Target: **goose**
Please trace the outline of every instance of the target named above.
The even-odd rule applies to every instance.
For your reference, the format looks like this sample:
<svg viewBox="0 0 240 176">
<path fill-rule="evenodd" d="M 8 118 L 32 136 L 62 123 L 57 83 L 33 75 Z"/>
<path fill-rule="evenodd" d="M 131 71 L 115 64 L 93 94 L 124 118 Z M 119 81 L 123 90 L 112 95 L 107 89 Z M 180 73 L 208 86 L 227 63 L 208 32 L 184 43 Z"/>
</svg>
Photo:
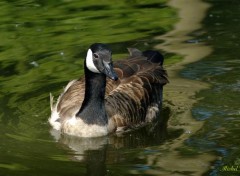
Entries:
<svg viewBox="0 0 240 176">
<path fill-rule="evenodd" d="M 160 112 L 162 104 L 162 95 L 163 87 L 168 81 L 166 71 L 162 68 L 163 60 L 163 56 L 157 51 L 149 50 L 142 52 L 135 48 L 128 48 L 130 55 L 127 59 L 112 61 L 112 52 L 108 45 L 100 43 L 96 43 L 91 45 L 87 52 L 86 58 L 84 61 L 84 70 L 85 76 L 77 80 L 73 80 L 69 82 L 62 93 L 54 104 L 53 96 L 50 94 L 51 115 L 49 119 L 49 122 L 53 129 L 57 130 L 64 134 L 81 137 L 96 137 L 105 136 L 112 133 L 119 133 L 128 131 L 152 123 L 156 123 L 160 118 Z"/>
</svg>

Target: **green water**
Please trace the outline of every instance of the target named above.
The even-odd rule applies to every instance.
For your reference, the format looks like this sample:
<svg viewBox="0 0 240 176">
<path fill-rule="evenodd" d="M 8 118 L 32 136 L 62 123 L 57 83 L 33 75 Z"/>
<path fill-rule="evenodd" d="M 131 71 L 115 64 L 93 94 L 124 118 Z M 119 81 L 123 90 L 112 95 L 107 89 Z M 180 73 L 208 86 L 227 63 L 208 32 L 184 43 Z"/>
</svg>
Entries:
<svg viewBox="0 0 240 176">
<path fill-rule="evenodd" d="M 90 44 L 97 42 L 108 43 L 114 52 L 114 59 L 126 54 L 126 47 L 138 47 L 142 49 L 150 48 L 159 41 L 153 40 L 153 36 L 162 34 L 171 29 L 173 23 L 177 21 L 174 10 L 166 6 L 165 1 L 118 1 L 88 1 L 84 2 L 78 1 L 38 1 L 32 0 L 9 1 L 0 1 L 0 39 L 0 140 L 0 175 L 93 175 L 120 175 L 127 174 L 132 170 L 139 170 L 144 169 L 144 161 L 138 158 L 139 154 L 149 150 L 144 148 L 151 145 L 157 145 L 162 142 L 161 138 L 155 141 L 148 138 L 143 134 L 133 134 L 118 138 L 113 137 L 109 138 L 89 139 L 62 138 L 58 141 L 58 136 L 52 132 L 47 120 L 50 114 L 49 99 L 49 92 L 58 95 L 69 80 L 77 78 L 83 74 L 83 59 Z"/>
<path fill-rule="evenodd" d="M 205 43 L 213 47 L 214 50 L 212 54 L 200 61 L 192 64 L 182 72 L 182 75 L 191 79 L 198 79 L 210 83 L 211 88 L 200 92 L 197 94 L 197 98 L 203 98 L 200 102 L 196 104 L 192 111 L 194 116 L 196 119 L 205 121 L 205 124 L 201 130 L 193 137 L 186 141 L 186 144 L 204 152 L 213 152 L 220 158 L 212 164 L 215 168 L 208 172 L 211 175 L 240 175 L 240 109 L 239 102 L 240 96 L 240 51 L 239 53 L 240 44 L 239 40 L 240 36 L 240 23 L 240 2 L 236 0 L 232 0 L 227 2 L 223 1 L 208 0 L 214 5 L 209 9 L 207 16 L 203 22 L 203 27 L 205 31 L 204 35 L 195 35 L 197 41 Z"/>
<path fill-rule="evenodd" d="M 210 89 L 199 92 L 196 97 L 206 97 L 194 106 L 192 112 L 194 117 L 199 120 L 204 120 L 205 124 L 199 132 L 184 142 L 188 150 L 174 157 L 169 157 L 172 153 L 170 148 L 182 133 L 181 131 L 170 132 L 167 139 L 163 140 L 161 135 L 149 136 L 143 130 L 120 137 L 113 136 L 94 139 L 80 139 L 72 137 L 61 136 L 52 131 L 47 121 L 50 114 L 49 99 L 50 92 L 57 96 L 69 80 L 76 78 L 83 74 L 82 67 L 83 59 L 89 44 L 96 42 L 102 42 L 110 44 L 115 59 L 126 55 L 126 47 L 137 47 L 141 49 L 151 49 L 157 44 L 163 42 L 154 39 L 155 37 L 170 31 L 178 20 L 176 9 L 172 9 L 165 4 L 166 0 L 105 1 L 87 1 L 21 0 L 16 1 L 2 0 L 0 4 L 0 141 L 0 175 L 6 176 L 11 175 L 129 175 L 159 175 L 163 170 L 163 175 L 195 175 L 187 167 L 181 172 L 175 171 L 171 164 L 191 158 L 195 161 L 199 160 L 197 153 L 207 153 L 222 157 L 211 164 L 216 167 L 209 170 L 208 175 L 224 175 L 236 174 L 236 172 L 222 171 L 225 166 L 239 167 L 239 119 L 240 113 L 238 105 L 240 85 L 239 81 L 239 24 L 239 4 L 237 0 L 227 2 L 209 1 L 213 5 L 208 12 L 203 23 L 203 32 L 197 31 L 191 34 L 196 40 L 189 42 L 203 42 L 213 47 L 214 51 L 211 55 L 199 62 L 190 65 L 181 73 L 184 77 L 206 81 L 212 85 Z M 177 56 L 163 51 L 168 62 Z M 170 110 L 166 109 L 163 116 L 167 118 Z M 168 160 L 169 164 L 161 164 Z M 189 151 L 194 151 L 192 155 Z"/>
</svg>

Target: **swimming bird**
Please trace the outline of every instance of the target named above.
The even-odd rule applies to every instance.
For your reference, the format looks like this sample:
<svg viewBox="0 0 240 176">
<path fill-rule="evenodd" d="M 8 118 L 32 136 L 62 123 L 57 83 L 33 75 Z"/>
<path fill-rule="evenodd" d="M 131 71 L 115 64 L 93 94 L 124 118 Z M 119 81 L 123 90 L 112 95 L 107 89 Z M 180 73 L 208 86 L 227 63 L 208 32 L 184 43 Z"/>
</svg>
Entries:
<svg viewBox="0 0 240 176">
<path fill-rule="evenodd" d="M 134 48 L 128 48 L 130 55 L 127 59 L 112 61 L 112 51 L 106 44 L 96 43 L 91 45 L 87 52 L 86 58 L 84 61 L 84 70 L 85 76 L 77 80 L 70 81 L 67 85 L 55 104 L 53 102 L 53 97 L 50 93 L 51 115 L 49 122 L 53 128 L 60 131 L 65 134 L 82 137 L 93 137 L 104 136 L 110 133 L 115 133 L 127 131 L 142 126 L 159 121 L 160 117 L 160 112 L 162 104 L 162 95 L 163 87 L 168 81 L 166 71 L 162 68 L 163 61 L 163 57 L 159 52 L 150 50 L 142 52 Z"/>
</svg>

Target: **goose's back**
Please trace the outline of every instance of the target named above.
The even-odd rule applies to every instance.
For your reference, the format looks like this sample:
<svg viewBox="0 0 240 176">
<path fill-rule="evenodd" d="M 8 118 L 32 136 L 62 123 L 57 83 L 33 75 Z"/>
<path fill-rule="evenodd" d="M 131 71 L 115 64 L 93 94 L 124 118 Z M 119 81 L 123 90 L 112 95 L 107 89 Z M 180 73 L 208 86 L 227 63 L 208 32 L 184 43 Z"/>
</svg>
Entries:
<svg viewBox="0 0 240 176">
<path fill-rule="evenodd" d="M 117 83 L 109 81 L 107 87 L 114 87 L 110 84 L 117 84 L 115 88 L 107 90 L 106 99 L 106 108 L 109 118 L 109 127 L 110 131 L 118 130 L 124 130 L 129 127 L 135 127 L 141 125 L 143 125 L 156 119 L 159 114 L 162 102 L 162 86 L 168 82 L 167 75 L 165 71 L 162 67 L 160 62 L 155 63 L 149 60 L 143 56 L 137 56 L 135 57 L 131 57 L 125 60 L 118 61 L 114 63 L 114 67 L 120 79 Z"/>
</svg>

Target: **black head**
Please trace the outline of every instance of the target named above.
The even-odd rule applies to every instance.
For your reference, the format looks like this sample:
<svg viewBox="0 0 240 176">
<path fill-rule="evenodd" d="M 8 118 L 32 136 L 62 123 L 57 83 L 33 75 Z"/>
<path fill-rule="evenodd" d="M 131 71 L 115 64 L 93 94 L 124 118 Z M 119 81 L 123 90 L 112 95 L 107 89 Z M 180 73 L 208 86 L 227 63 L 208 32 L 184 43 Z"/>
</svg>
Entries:
<svg viewBox="0 0 240 176">
<path fill-rule="evenodd" d="M 112 54 L 111 50 L 107 45 L 99 43 L 96 43 L 91 45 L 87 53 L 86 62 L 86 68 L 90 71 L 96 73 L 102 73 L 104 74 L 111 79 L 116 80 L 118 79 L 118 77 L 113 68 L 112 59 Z"/>
</svg>

